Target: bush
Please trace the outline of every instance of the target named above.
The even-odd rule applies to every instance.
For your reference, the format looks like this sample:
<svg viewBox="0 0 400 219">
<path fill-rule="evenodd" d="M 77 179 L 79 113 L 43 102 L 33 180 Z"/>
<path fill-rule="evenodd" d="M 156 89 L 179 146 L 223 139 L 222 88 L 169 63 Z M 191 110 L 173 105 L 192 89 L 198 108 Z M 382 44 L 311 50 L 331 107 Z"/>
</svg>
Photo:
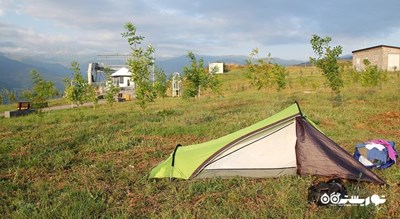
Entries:
<svg viewBox="0 0 400 219">
<path fill-rule="evenodd" d="M 285 67 L 271 62 L 272 58 L 271 59 L 271 54 L 268 54 L 267 60 L 258 57 L 258 50 L 257 48 L 252 51 L 250 55 L 251 59 L 245 61 L 248 68 L 246 75 L 251 81 L 251 85 L 255 86 L 259 90 L 265 87 L 269 87 L 276 86 L 276 89 L 279 91 L 286 88 L 288 75 L 287 71 Z M 256 56 L 257 59 L 253 60 Z"/>
<path fill-rule="evenodd" d="M 361 77 L 361 85 L 365 87 L 374 87 L 378 86 L 381 82 L 386 80 L 387 78 L 387 72 L 382 71 L 378 69 L 377 65 L 371 65 L 370 61 L 366 59 L 364 59 L 363 62 L 366 67 L 365 66 L 365 71 L 362 72 Z"/>
</svg>

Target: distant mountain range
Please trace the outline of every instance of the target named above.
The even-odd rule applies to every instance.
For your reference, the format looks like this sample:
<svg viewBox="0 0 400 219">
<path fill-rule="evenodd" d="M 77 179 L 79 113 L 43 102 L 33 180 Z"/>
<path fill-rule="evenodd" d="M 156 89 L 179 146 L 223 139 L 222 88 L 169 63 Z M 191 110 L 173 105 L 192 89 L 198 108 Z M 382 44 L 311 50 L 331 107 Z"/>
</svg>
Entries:
<svg viewBox="0 0 400 219">
<path fill-rule="evenodd" d="M 338 58 L 338 60 L 347 61 L 352 61 L 353 56 L 351 55 L 353 54 L 345 54 L 347 55 L 343 55 Z M 307 62 L 302 62 L 294 65 L 297 66 L 310 66 L 312 65 L 309 61 Z"/>
<path fill-rule="evenodd" d="M 47 63 L 43 61 L 39 61 L 34 59 L 19 59 L 17 60 L 0 53 L 0 89 L 5 88 L 11 90 L 19 90 L 30 89 L 32 85 L 31 74 L 30 75 L 31 70 L 36 69 L 46 80 L 53 81 L 59 90 L 64 90 L 64 86 L 63 79 L 71 76 L 71 70 L 67 67 L 61 64 Z M 171 75 L 175 72 L 183 73 L 184 66 L 190 66 L 190 59 L 186 56 L 177 56 L 179 57 L 165 58 L 158 58 L 156 61 L 156 65 L 164 70 L 167 75 Z M 195 55 L 198 61 L 201 57 L 204 61 L 204 67 L 208 66 L 208 63 L 216 62 L 220 62 L 232 64 L 239 64 L 243 65 L 249 57 L 245 56 L 209 56 Z M 285 66 L 297 65 L 305 62 L 300 60 L 289 60 L 277 58 L 273 58 L 273 62 Z M 86 79 L 86 72 L 89 60 L 87 63 L 80 63 L 81 72 Z M 351 59 L 351 55 L 342 56 L 346 59 Z"/>
<path fill-rule="evenodd" d="M 30 89 L 32 85 L 31 73 L 30 72 L 34 69 L 38 71 L 46 80 L 52 81 L 56 84 L 57 89 L 62 90 L 64 89 L 63 78 L 70 74 L 68 68 L 62 65 L 58 64 L 48 63 L 32 60 L 16 60 L 12 59 L 0 54 L 0 89 L 5 88 L 11 90 L 19 90 Z"/>
</svg>

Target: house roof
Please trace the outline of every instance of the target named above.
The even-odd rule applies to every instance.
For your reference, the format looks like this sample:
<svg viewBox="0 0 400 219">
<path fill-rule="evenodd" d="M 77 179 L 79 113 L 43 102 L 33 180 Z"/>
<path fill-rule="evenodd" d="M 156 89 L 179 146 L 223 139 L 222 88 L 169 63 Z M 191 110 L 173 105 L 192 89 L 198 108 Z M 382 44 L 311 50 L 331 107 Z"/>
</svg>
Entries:
<svg viewBox="0 0 400 219">
<path fill-rule="evenodd" d="M 123 76 L 130 77 L 132 75 L 130 71 L 126 67 L 122 67 L 122 68 L 110 75 L 113 77 Z"/>
<path fill-rule="evenodd" d="M 385 45 L 379 45 L 371 47 L 370 47 L 357 50 L 352 51 L 352 53 L 363 51 L 371 49 L 373 49 L 381 47 L 386 47 L 391 48 L 400 49 L 400 47 Z"/>
</svg>

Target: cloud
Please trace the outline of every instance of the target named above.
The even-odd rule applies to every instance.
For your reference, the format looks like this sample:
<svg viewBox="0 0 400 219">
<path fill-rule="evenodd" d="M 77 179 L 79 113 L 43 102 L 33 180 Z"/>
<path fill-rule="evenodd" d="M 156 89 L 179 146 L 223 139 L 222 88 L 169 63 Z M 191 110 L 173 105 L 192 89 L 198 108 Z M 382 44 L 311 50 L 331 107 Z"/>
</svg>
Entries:
<svg viewBox="0 0 400 219">
<path fill-rule="evenodd" d="M 196 0 L 192 1 L 180 0 L 159 1 L 153 0 L 118 0 L 59 1 L 37 0 L 33 1 L 3 0 L 0 4 L 0 16 L 8 16 L 7 21 L 3 20 L 0 24 L 0 51 L 5 51 L 4 42 L 9 42 L 8 51 L 12 51 L 12 46 L 21 53 L 28 51 L 32 54 L 73 55 L 129 52 L 129 45 L 121 36 L 124 24 L 130 20 L 137 28 L 137 34 L 146 37 L 144 42 L 154 44 L 157 56 L 172 56 L 186 54 L 187 51 L 208 55 L 246 55 L 255 47 L 270 49 L 289 58 L 304 57 L 304 53 L 311 53 L 309 43 L 312 34 L 333 37 L 333 44 L 341 44 L 347 52 L 362 46 L 366 42 L 378 42 L 383 41 L 392 44 L 400 43 L 398 32 L 400 19 L 397 15 L 397 1 L 389 0 L 384 3 L 376 1 L 300 1 L 283 0 L 279 1 L 207 0 Z M 297 48 L 296 52 L 289 49 Z"/>
</svg>

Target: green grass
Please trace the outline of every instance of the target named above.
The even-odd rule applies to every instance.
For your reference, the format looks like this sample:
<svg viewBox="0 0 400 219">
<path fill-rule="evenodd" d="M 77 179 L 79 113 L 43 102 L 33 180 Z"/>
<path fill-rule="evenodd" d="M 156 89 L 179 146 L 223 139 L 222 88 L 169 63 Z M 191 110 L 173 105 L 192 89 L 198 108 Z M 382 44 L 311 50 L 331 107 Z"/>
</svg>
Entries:
<svg viewBox="0 0 400 219">
<path fill-rule="evenodd" d="M 56 99 L 52 99 L 48 101 L 48 106 L 51 107 L 55 106 L 68 105 L 69 103 L 63 98 L 58 98 Z M 0 104 L 0 113 L 3 113 L 5 111 L 12 111 L 17 109 L 17 103 L 14 103 L 10 104 L 3 104 L 5 105 Z M 0 117 L 2 117 L 1 115 Z"/>
<path fill-rule="evenodd" d="M 374 184 L 345 182 L 350 194 L 370 195 L 377 194 L 387 196 L 387 202 L 381 206 L 357 207 L 319 207 L 307 204 L 307 189 L 315 177 L 301 177 L 297 176 L 266 179 L 241 178 L 193 180 L 189 181 L 149 180 L 148 175 L 151 169 L 170 154 L 178 143 L 185 145 L 203 142 L 220 137 L 252 124 L 279 111 L 298 100 L 304 112 L 330 137 L 351 153 L 356 143 L 374 138 L 382 138 L 400 142 L 400 96 L 399 77 L 395 74 L 389 74 L 390 79 L 380 88 L 363 88 L 346 78 L 346 85 L 339 100 L 322 84 L 324 80 L 316 69 L 295 67 L 289 69 L 290 86 L 281 92 L 268 88 L 258 91 L 250 87 L 241 70 L 218 76 L 224 81 L 220 96 L 207 93 L 199 100 L 183 100 L 179 98 L 159 99 L 149 105 L 145 113 L 132 102 L 116 103 L 112 106 L 102 105 L 95 108 L 86 107 L 48 112 L 10 119 L 0 118 L 0 213 L 3 218 L 53 218 L 57 217 L 80 218 L 116 217 L 122 218 L 313 218 L 395 218 L 400 214 L 400 166 L 375 172 L 388 182 L 388 186 L 378 186 Z"/>
</svg>

